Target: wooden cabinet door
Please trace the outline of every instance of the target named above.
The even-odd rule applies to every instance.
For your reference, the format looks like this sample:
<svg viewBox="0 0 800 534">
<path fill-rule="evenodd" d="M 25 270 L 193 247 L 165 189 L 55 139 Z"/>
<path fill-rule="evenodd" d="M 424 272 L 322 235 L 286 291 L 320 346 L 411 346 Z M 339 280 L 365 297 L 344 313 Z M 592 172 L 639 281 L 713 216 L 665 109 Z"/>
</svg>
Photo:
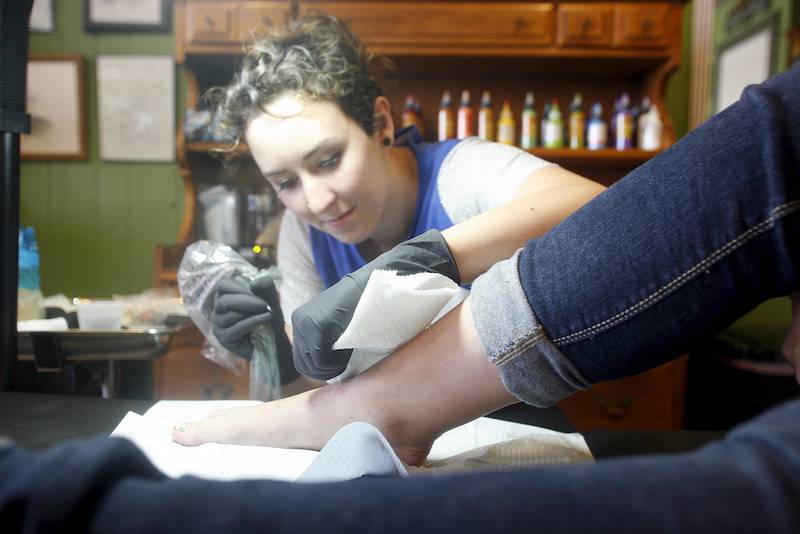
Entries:
<svg viewBox="0 0 800 534">
<path fill-rule="evenodd" d="M 278 29 L 287 27 L 291 19 L 291 8 L 292 2 L 288 0 L 286 1 L 269 1 L 247 2 L 241 5 L 239 20 L 239 37 L 242 42 L 246 42 L 254 36 Z"/>
<path fill-rule="evenodd" d="M 234 43 L 238 42 L 239 36 L 239 16 L 237 3 L 230 1 L 198 0 L 187 4 L 186 27 L 186 42 L 191 45 L 201 44 Z"/>
<path fill-rule="evenodd" d="M 663 48 L 669 44 L 669 37 L 668 26 L 670 6 L 666 3 L 633 3 L 629 4 L 620 4 L 616 6 L 615 17 L 615 29 L 614 46 L 649 48 Z"/>
<path fill-rule="evenodd" d="M 590 3 L 571 3 L 567 4 L 560 4 L 558 8 L 558 44 L 565 46 L 610 46 L 613 38 L 613 24 L 614 4 Z"/>
<path fill-rule="evenodd" d="M 578 431 L 584 432 L 598 429 L 619 428 L 668 429 L 680 429 L 683 425 L 684 398 L 686 375 L 686 356 L 641 374 L 608 382 L 599 383 L 589 389 L 578 392 L 559 402 L 559 406 Z"/>
<path fill-rule="evenodd" d="M 417 54 L 438 53 L 443 50 L 458 54 L 465 47 L 497 46 L 512 47 L 530 47 L 551 45 L 553 41 L 553 7 L 551 3 L 479 2 L 391 2 L 301 1 L 299 16 L 303 16 L 312 11 L 328 12 L 342 19 L 368 46 L 396 53 Z M 472 48 L 471 52 L 480 54 L 480 49 Z"/>
<path fill-rule="evenodd" d="M 206 358 L 201 354 L 204 338 L 198 329 L 193 325 L 189 325 L 174 335 L 167 352 L 154 361 L 154 396 L 155 400 L 168 399 L 199 400 L 244 399 L 249 398 L 249 376 L 245 374 L 240 376 L 233 373 Z"/>
</svg>

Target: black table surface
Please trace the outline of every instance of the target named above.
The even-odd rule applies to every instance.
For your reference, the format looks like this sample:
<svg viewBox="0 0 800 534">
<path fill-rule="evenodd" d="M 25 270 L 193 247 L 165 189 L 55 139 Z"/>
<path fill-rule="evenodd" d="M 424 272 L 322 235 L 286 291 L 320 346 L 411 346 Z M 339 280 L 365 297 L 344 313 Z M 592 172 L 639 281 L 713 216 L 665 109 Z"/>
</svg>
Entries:
<svg viewBox="0 0 800 534">
<path fill-rule="evenodd" d="M 106 436 L 114 429 L 129 410 L 142 414 L 155 403 L 150 400 L 116 399 L 17 392 L 0 392 L 0 435 L 29 450 L 42 450 L 66 440 Z M 583 434 L 596 459 L 641 454 L 682 452 L 699 447 L 706 443 L 723 437 L 724 432 L 714 431 L 631 430 L 599 430 Z M 518 404 L 496 412 L 492 416 L 500 419 L 529 424 L 564 432 L 571 432 L 575 429 L 557 408 L 540 409 Z"/>
</svg>

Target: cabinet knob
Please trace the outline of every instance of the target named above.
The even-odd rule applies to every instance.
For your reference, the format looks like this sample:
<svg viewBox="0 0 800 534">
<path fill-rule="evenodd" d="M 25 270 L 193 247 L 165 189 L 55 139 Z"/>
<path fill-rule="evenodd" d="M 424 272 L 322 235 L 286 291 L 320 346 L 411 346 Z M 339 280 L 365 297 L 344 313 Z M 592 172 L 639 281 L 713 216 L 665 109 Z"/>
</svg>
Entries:
<svg viewBox="0 0 800 534">
<path fill-rule="evenodd" d="M 653 21 L 649 19 L 645 19 L 642 23 L 641 29 L 642 31 L 642 35 L 646 36 L 651 32 L 653 25 Z"/>
<path fill-rule="evenodd" d="M 210 15 L 206 15 L 204 19 L 205 24 L 208 29 L 213 29 L 214 25 L 214 19 Z"/>
<path fill-rule="evenodd" d="M 591 28 L 592 27 L 592 23 L 591 19 L 587 19 L 589 18 L 583 20 L 581 27 L 581 34 L 586 35 Z"/>
<path fill-rule="evenodd" d="M 263 15 L 261 18 L 261 24 L 264 28 L 268 29 L 272 29 L 273 28 L 273 24 L 272 20 L 269 16 Z"/>
<path fill-rule="evenodd" d="M 625 395 L 620 398 L 609 399 L 604 395 L 598 395 L 594 397 L 596 403 L 605 413 L 609 419 L 614 420 L 619 419 L 627 413 L 628 409 L 632 403 L 632 399 L 629 395 Z"/>
<path fill-rule="evenodd" d="M 516 34 L 517 33 L 521 32 L 524 28 L 525 24 L 525 22 L 523 19 L 518 17 L 515 21 L 514 27 L 515 29 Z"/>
</svg>

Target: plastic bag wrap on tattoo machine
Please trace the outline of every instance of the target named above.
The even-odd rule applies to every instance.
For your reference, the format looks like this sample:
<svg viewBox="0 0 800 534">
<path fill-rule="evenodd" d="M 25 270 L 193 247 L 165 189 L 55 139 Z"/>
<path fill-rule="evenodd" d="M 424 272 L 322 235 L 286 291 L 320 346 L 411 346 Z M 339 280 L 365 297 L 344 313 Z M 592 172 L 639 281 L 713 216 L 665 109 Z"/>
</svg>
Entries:
<svg viewBox="0 0 800 534">
<path fill-rule="evenodd" d="M 241 376 L 246 369 L 248 362 L 225 349 L 214 336 L 212 329 L 212 315 L 214 307 L 215 287 L 221 279 L 232 278 L 249 287 L 254 280 L 263 276 L 271 276 L 278 287 L 281 279 L 279 270 L 274 266 L 261 271 L 249 263 L 227 245 L 203 240 L 192 244 L 186 249 L 178 271 L 178 286 L 189 316 L 208 341 L 202 349 L 203 356 Z M 251 335 L 254 350 L 250 363 L 250 398 L 264 401 L 278 398 L 280 381 L 274 333 L 268 323 L 255 328 Z"/>
</svg>

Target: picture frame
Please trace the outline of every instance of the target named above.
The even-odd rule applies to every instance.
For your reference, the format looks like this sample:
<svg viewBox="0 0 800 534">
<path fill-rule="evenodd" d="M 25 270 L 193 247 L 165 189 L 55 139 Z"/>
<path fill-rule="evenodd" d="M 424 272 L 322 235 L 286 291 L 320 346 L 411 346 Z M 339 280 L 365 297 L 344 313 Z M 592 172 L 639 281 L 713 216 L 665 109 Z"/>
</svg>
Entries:
<svg viewBox="0 0 800 534">
<path fill-rule="evenodd" d="M 107 161 L 162 162 L 174 161 L 176 156 L 175 143 L 175 67 L 173 55 L 145 55 L 101 54 L 96 56 L 96 64 L 100 158 Z"/>
<path fill-rule="evenodd" d="M 32 55 L 29 59 L 27 73 L 27 111 L 31 117 L 31 133 L 21 135 L 21 158 L 25 160 L 85 160 L 88 156 L 86 128 L 85 91 L 84 77 L 85 73 L 83 56 L 77 54 L 61 54 L 57 55 Z"/>
<path fill-rule="evenodd" d="M 172 4 L 171 0 L 84 0 L 84 24 L 86 32 L 171 32 Z"/>
<path fill-rule="evenodd" d="M 53 8 L 53 0 L 34 0 L 30 17 L 30 30 L 33 32 L 46 33 L 50 33 L 55 31 Z"/>
<path fill-rule="evenodd" d="M 717 113 L 738 100 L 744 88 L 749 85 L 761 83 L 778 70 L 776 49 L 778 40 L 778 18 L 773 15 L 748 31 L 725 43 L 718 48 L 714 71 L 713 100 L 713 112 Z"/>
</svg>

